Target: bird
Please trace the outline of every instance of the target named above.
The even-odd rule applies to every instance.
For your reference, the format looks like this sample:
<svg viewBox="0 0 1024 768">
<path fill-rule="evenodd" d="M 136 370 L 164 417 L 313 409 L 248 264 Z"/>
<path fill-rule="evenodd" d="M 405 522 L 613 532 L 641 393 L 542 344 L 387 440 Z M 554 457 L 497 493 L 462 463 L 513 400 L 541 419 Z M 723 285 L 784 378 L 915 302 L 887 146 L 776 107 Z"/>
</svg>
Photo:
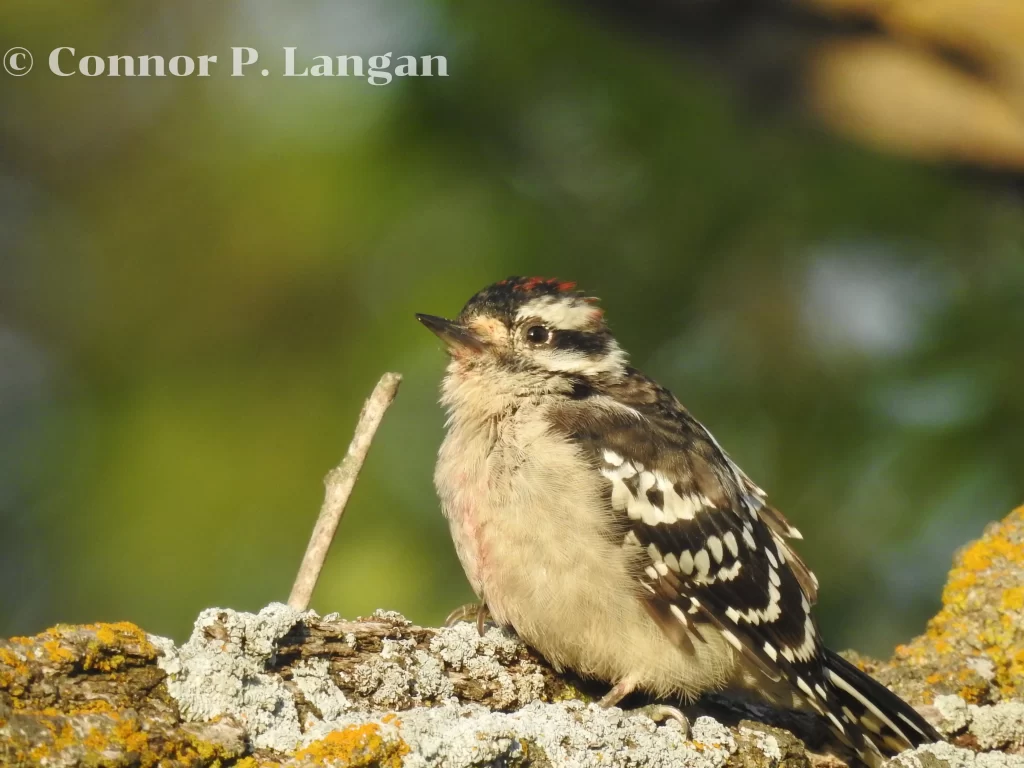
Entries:
<svg viewBox="0 0 1024 768">
<path fill-rule="evenodd" d="M 513 275 L 473 294 L 455 319 L 417 313 L 416 318 L 442 341 L 449 357 L 439 396 L 447 418 L 433 478 L 460 562 L 479 601 L 478 615 L 512 630 L 560 672 L 565 670 L 612 685 L 599 704 L 611 708 L 635 691 L 690 703 L 708 692 L 733 691 L 779 706 L 814 711 L 861 762 L 873 767 L 902 750 L 943 739 L 924 717 L 897 695 L 823 644 L 813 612 L 819 582 L 790 544 L 803 537 L 670 391 L 633 367 L 611 331 L 597 299 L 577 290 L 573 281 Z"/>
</svg>

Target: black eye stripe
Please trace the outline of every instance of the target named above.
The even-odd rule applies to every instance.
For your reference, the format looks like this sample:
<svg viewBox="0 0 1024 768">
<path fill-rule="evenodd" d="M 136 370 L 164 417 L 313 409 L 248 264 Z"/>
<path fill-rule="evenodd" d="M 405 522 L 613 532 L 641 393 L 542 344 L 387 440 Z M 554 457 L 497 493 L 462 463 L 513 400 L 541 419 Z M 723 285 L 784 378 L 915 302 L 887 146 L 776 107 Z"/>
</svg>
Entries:
<svg viewBox="0 0 1024 768">
<path fill-rule="evenodd" d="M 572 330 L 554 330 L 551 344 L 555 349 L 580 351 L 588 355 L 600 355 L 605 353 L 609 350 L 610 336 L 607 332 L 591 332 Z"/>
</svg>

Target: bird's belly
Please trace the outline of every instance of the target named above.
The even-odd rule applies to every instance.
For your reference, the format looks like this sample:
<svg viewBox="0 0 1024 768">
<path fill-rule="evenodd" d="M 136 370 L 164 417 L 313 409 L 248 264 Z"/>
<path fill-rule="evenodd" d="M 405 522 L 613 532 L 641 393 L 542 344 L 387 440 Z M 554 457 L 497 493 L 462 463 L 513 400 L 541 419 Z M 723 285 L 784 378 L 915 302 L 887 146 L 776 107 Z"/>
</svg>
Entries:
<svg viewBox="0 0 1024 768">
<path fill-rule="evenodd" d="M 489 607 L 496 620 L 513 627 L 521 637 L 540 651 L 557 666 L 573 668 L 585 673 L 596 672 L 602 665 L 593 651 L 600 648 L 611 627 L 634 624 L 639 619 L 646 620 L 634 584 L 628 575 L 623 558 L 604 542 L 596 541 L 585 531 L 568 534 L 548 519 L 531 516 L 531 525 L 518 525 L 515 511 L 507 510 L 499 519 L 487 526 L 488 539 L 499 539 L 501 544 L 489 548 L 493 553 L 483 578 Z"/>
<path fill-rule="evenodd" d="M 595 527 L 566 531 L 564 518 L 557 513 L 523 516 L 513 509 L 503 509 L 481 528 L 487 558 L 478 563 L 483 593 L 492 615 L 499 623 L 509 626 L 558 669 L 570 669 L 582 675 L 614 683 L 629 676 L 641 687 L 660 695 L 696 696 L 700 691 L 723 686 L 734 670 L 733 653 L 715 630 L 706 630 L 707 643 L 696 643 L 693 655 L 677 647 L 646 612 L 639 582 L 632 573 L 627 552 Z"/>
<path fill-rule="evenodd" d="M 556 667 L 613 683 L 628 678 L 654 693 L 690 696 L 725 685 L 735 666 L 733 652 L 716 631 L 706 631 L 707 642 L 696 642 L 693 654 L 680 650 L 648 615 L 633 559 L 637 553 L 624 546 L 622 536 L 601 486 L 588 467 L 580 465 L 573 446 L 537 438 L 529 452 L 490 442 L 485 450 L 450 436 L 442 447 L 436 480 L 459 558 L 475 593 L 484 600 L 496 621 L 511 628 Z M 592 484 L 580 479 L 594 477 Z"/>
</svg>

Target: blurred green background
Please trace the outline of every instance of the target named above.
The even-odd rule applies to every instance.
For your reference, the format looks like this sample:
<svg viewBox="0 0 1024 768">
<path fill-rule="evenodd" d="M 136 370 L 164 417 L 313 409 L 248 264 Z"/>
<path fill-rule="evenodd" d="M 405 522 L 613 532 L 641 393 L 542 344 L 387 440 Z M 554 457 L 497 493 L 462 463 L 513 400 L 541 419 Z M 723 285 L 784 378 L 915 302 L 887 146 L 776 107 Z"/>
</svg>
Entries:
<svg viewBox="0 0 1024 768">
<path fill-rule="evenodd" d="M 374 444 L 312 605 L 352 617 L 385 606 L 429 625 L 469 598 L 430 480 L 444 420 L 435 398 L 445 356 L 412 313 L 455 314 L 474 291 L 509 274 L 558 275 L 603 298 L 613 328 L 637 366 L 672 388 L 807 537 L 800 549 L 823 583 L 819 615 L 830 644 L 884 655 L 935 612 L 953 550 L 1024 499 L 1024 214 L 1019 177 L 958 171 L 877 153 L 826 133 L 779 89 L 751 95 L 722 64 L 732 53 L 666 43 L 580 5 L 533 1 L 501 6 L 426 0 L 323 3 L 5 3 L 0 12 L 0 48 L 22 45 L 36 53 L 36 69 L 26 77 L 0 79 L 0 636 L 37 631 L 53 623 L 129 619 L 153 632 L 184 639 L 198 610 L 217 605 L 249 610 L 286 597 L 322 496 L 321 477 L 344 453 L 362 400 L 385 369 L 404 373 L 403 387 Z M 379 88 L 356 78 L 227 77 L 154 79 L 58 78 L 45 71 L 45 54 L 58 44 L 93 53 L 229 54 L 231 45 L 254 46 L 272 63 L 286 45 L 310 54 L 436 53 L 448 57 L 449 78 L 401 79 Z"/>
</svg>

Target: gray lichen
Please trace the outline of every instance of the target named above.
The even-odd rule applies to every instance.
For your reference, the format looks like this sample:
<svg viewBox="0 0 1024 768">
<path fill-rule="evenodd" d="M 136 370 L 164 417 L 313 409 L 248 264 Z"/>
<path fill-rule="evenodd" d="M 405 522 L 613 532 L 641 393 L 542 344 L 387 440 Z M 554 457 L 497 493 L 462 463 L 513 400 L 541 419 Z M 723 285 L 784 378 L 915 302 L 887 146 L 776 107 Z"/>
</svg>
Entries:
<svg viewBox="0 0 1024 768">
<path fill-rule="evenodd" d="M 497 684 L 497 691 L 494 695 L 496 707 L 506 709 L 523 705 L 538 699 L 543 689 L 543 677 L 537 673 L 518 674 L 514 677 L 508 673 L 508 665 L 523 652 L 523 647 L 518 640 L 496 628 L 489 628 L 482 638 L 473 626 L 467 622 L 440 630 L 431 642 L 430 648 L 452 671 L 465 673 L 474 680 L 493 681 Z"/>
<path fill-rule="evenodd" d="M 191 639 L 178 649 L 162 638 L 152 639 L 165 653 L 157 663 L 167 674 L 167 688 L 186 722 L 208 721 L 220 716 L 232 716 L 246 728 L 251 742 L 255 748 L 292 749 L 300 741 L 302 734 L 294 698 L 281 678 L 268 672 L 268 665 L 276 654 L 277 641 L 302 620 L 304 615 L 281 604 L 271 604 L 255 615 L 228 610 L 210 609 L 203 611 L 196 621 Z"/>
<path fill-rule="evenodd" d="M 907 750 L 888 764 L 905 768 L 1024 768 L 1024 755 L 999 752 L 977 752 L 945 743 L 940 743 L 921 746 L 914 750 Z"/>
<path fill-rule="evenodd" d="M 1000 702 L 993 705 L 980 706 L 967 703 L 956 695 L 937 696 L 933 704 L 943 719 L 937 726 L 943 733 L 950 736 L 965 734 L 969 735 L 981 750 L 1015 748 L 1019 750 L 1024 749 L 1024 702 Z"/>
<path fill-rule="evenodd" d="M 761 731 L 756 731 L 750 728 L 742 727 L 739 730 L 741 735 L 747 736 L 752 739 L 755 746 L 760 751 L 773 763 L 779 763 L 783 758 L 782 751 L 777 738 L 772 734 Z"/>
<path fill-rule="evenodd" d="M 676 723 L 657 727 L 648 717 L 576 702 L 548 703 L 535 702 L 511 713 L 494 712 L 478 705 L 451 705 L 410 710 L 397 719 L 355 718 L 333 723 L 323 723 L 305 736 L 309 742 L 321 739 L 334 730 L 373 721 L 385 739 L 403 742 L 410 750 L 402 763 L 408 768 L 443 766 L 447 768 L 471 768 L 477 766 L 529 765 L 556 768 L 587 768 L 603 766 L 666 768 L 685 766 L 689 768 L 722 768 L 737 746 L 728 728 L 705 716 L 696 720 L 691 738 L 687 739 Z"/>
<path fill-rule="evenodd" d="M 381 622 L 376 652 L 356 654 L 360 642 L 353 633 L 344 633 L 342 649 L 355 660 L 343 669 L 333 669 L 329 659 L 313 656 L 290 661 L 283 676 L 277 657 L 283 638 L 302 632 L 320 620 L 311 612 L 301 613 L 275 603 L 254 615 L 217 608 L 201 613 L 191 639 L 178 649 L 166 640 L 153 639 L 165 654 L 158 664 L 168 673 L 167 688 L 186 721 L 207 722 L 226 716 L 242 725 L 253 747 L 287 754 L 330 738 L 332 734 L 362 732 L 368 727 L 411 768 L 529 765 L 574 768 L 594 766 L 716 768 L 726 765 L 782 765 L 792 750 L 768 730 L 740 727 L 736 732 L 709 717 L 696 717 L 688 738 L 675 723 L 658 726 L 644 715 L 602 708 L 579 701 L 544 701 L 544 677 L 517 638 L 491 627 L 482 638 L 470 623 L 424 633 L 396 612 L 377 611 L 370 621 Z M 941 720 L 939 727 L 950 736 L 970 737 L 981 751 L 1024 747 L 1024 704 L 1003 702 L 993 706 L 972 706 L 955 696 L 939 696 L 933 705 Z M 977 752 L 950 745 L 934 745 L 901 755 L 897 764 L 917 768 L 1024 768 L 1024 756 Z M 459 679 L 487 683 L 488 707 L 456 696 Z"/>
<path fill-rule="evenodd" d="M 203 611 L 188 642 L 179 647 L 129 624 L 60 625 L 31 638 L 0 639 L 0 765 L 75 768 L 84 765 L 124 768 L 144 766 L 325 768 L 329 766 L 559 768 L 618 766 L 641 768 L 834 768 L 842 759 L 813 752 L 830 742 L 818 718 L 710 695 L 686 711 L 694 719 L 688 736 L 673 723 L 657 726 L 642 714 L 588 705 L 583 682 L 555 671 L 513 636 L 492 627 L 482 638 L 468 623 L 441 630 L 416 626 L 395 612 L 379 611 L 367 619 L 348 620 L 272 605 L 255 614 L 216 609 Z M 921 710 L 950 741 L 908 751 L 888 764 L 889 768 L 1024 768 L 1024 679 L 1021 675 L 1020 566 L 1024 552 L 1024 511 L 1022 507 L 960 553 L 945 593 L 945 606 L 921 638 L 899 649 L 890 663 L 861 659 L 856 661 L 914 704 L 933 703 Z M 711 712 L 739 725 L 728 727 L 705 715 Z"/>
<path fill-rule="evenodd" d="M 529 669 L 517 676 L 508 671 L 526 652 L 518 640 L 492 627 L 482 638 L 472 626 L 464 624 L 436 631 L 425 650 L 411 637 L 383 638 L 378 652 L 345 674 L 343 682 L 370 705 L 355 707 L 335 681 L 327 659 L 306 658 L 289 667 L 290 686 L 274 669 L 278 641 L 314 614 L 301 614 L 276 603 L 254 615 L 217 608 L 201 613 L 191 638 L 180 649 L 159 638 L 154 639 L 165 653 L 159 664 L 168 673 L 167 688 L 186 721 L 205 722 L 227 715 L 243 725 L 254 748 L 289 753 L 322 740 L 334 733 L 372 724 L 381 739 L 405 745 L 404 765 L 414 768 L 441 765 L 451 768 L 499 765 L 524 765 L 581 768 L 588 766 L 623 766 L 721 768 L 738 745 L 730 729 L 708 717 L 697 717 L 688 738 L 675 723 L 659 726 L 645 716 L 572 701 L 542 702 L 543 678 Z M 498 683 L 497 709 L 457 700 L 450 675 L 465 675 Z M 779 747 L 772 735 L 755 734 L 768 762 L 779 761 Z M 372 617 L 400 627 L 409 626 L 403 616 L 380 611 Z M 301 722 L 292 687 L 303 697 L 305 716 Z"/>
<path fill-rule="evenodd" d="M 310 705 L 315 707 L 321 719 L 334 720 L 342 717 L 351 705 L 344 693 L 334 682 L 330 675 L 329 663 L 325 660 L 313 658 L 301 661 L 292 668 L 292 680 Z"/>
</svg>

